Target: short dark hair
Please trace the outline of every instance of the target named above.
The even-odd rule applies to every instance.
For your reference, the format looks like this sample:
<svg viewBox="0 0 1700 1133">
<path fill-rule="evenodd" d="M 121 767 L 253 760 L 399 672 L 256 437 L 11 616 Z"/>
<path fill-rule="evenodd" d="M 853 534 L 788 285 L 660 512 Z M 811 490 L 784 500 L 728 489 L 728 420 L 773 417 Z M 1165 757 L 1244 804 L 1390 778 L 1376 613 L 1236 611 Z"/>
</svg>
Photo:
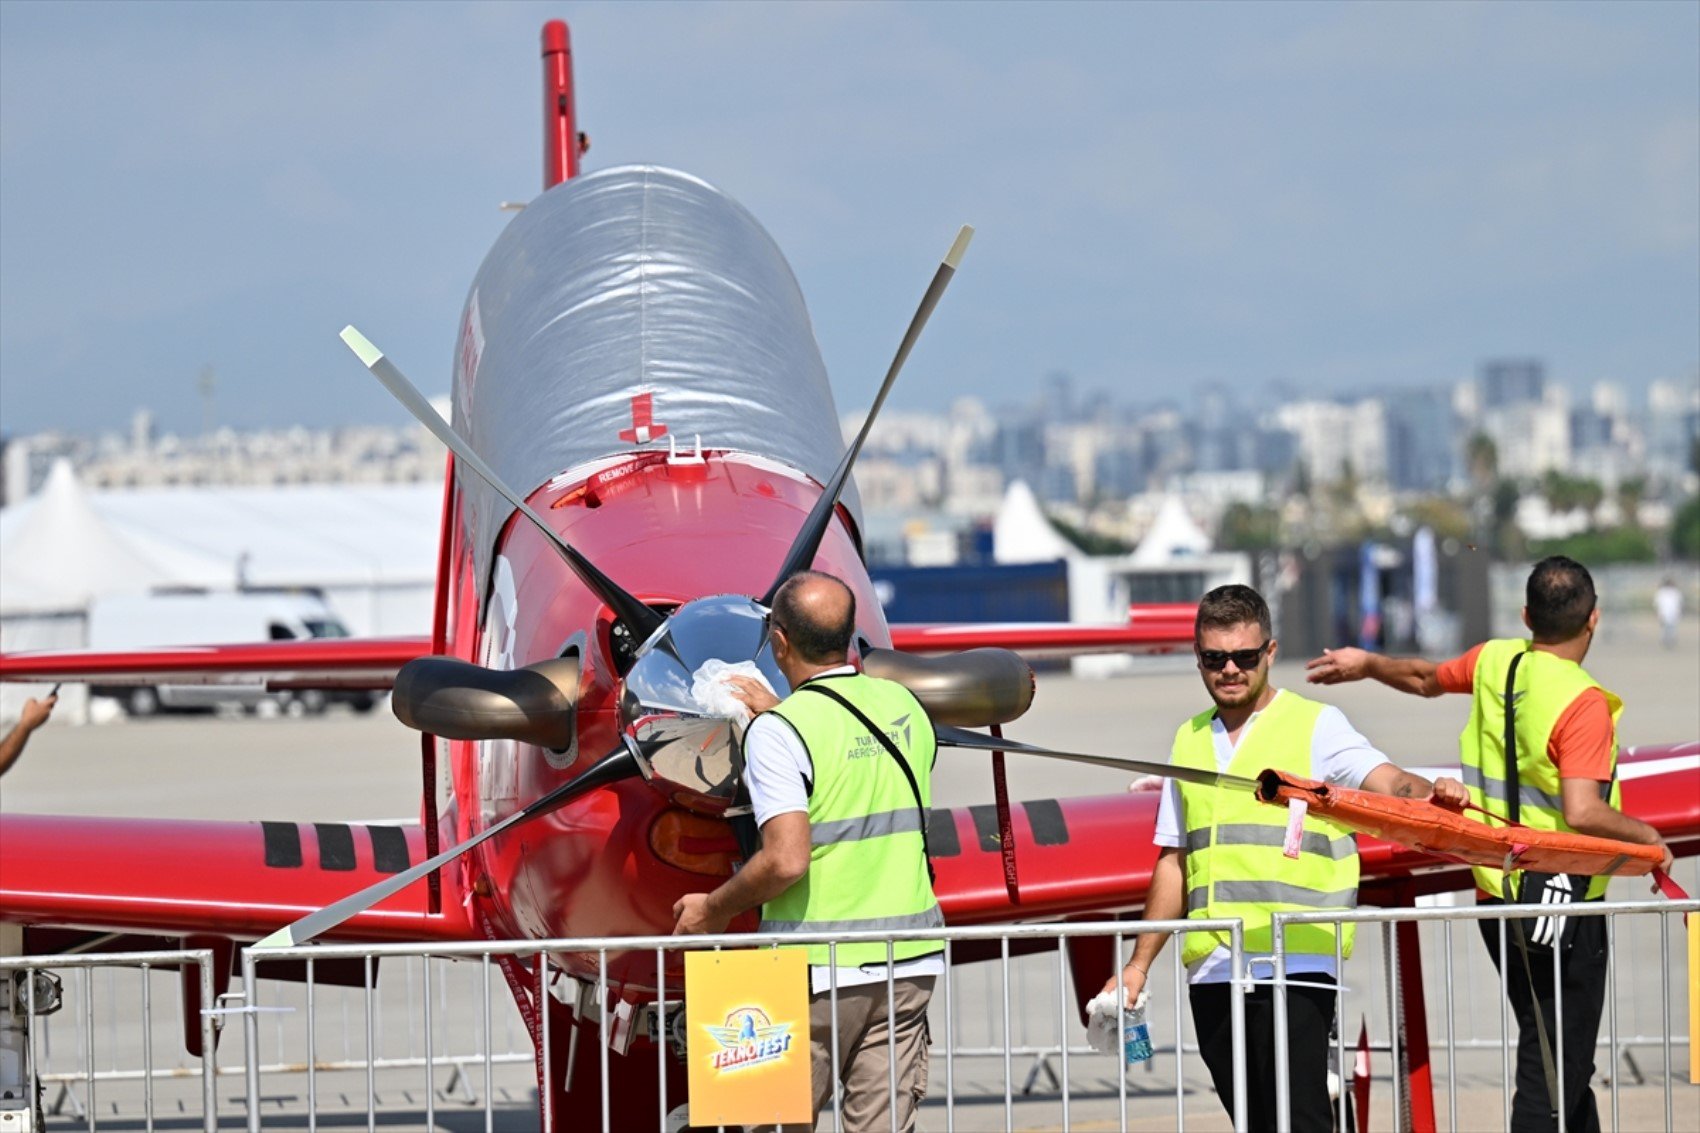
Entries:
<svg viewBox="0 0 1700 1133">
<path fill-rule="evenodd" d="M 855 624 L 855 595 L 843 581 L 823 572 L 805 571 L 793 575 L 776 592 L 771 612 L 773 623 L 784 631 L 792 647 L 807 662 L 816 664 L 846 659 Z M 824 580 L 841 589 L 846 600 L 842 619 L 826 620 L 799 600 L 799 593 L 807 584 Z"/>
<path fill-rule="evenodd" d="M 1526 584 L 1526 606 L 1531 631 L 1535 642 L 1553 644 L 1570 640 L 1582 633 L 1596 605 L 1597 595 L 1591 575 L 1582 564 L 1565 556 L 1554 554 L 1535 564 Z"/>
<path fill-rule="evenodd" d="M 1266 639 L 1272 636 L 1272 623 L 1269 607 L 1261 595 L 1251 587 L 1238 584 L 1230 584 L 1210 590 L 1200 601 L 1195 620 L 1195 640 L 1205 628 L 1226 629 L 1252 622 L 1260 626 Z"/>
</svg>

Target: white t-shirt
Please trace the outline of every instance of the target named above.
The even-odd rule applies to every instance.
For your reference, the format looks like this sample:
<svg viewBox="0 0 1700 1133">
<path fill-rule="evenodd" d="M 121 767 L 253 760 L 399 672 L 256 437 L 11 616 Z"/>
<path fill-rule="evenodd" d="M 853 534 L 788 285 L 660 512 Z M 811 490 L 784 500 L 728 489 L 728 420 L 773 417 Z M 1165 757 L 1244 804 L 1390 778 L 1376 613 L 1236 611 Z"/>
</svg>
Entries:
<svg viewBox="0 0 1700 1133">
<path fill-rule="evenodd" d="M 807 812 L 810 786 L 815 778 L 812 762 L 799 736 L 787 722 L 771 713 L 764 713 L 752 722 L 744 736 L 745 780 L 751 798 L 753 814 L 759 828 L 778 815 L 791 812 Z M 837 966 L 837 985 L 840 989 L 887 980 L 887 965 L 883 962 L 855 967 Z M 897 962 L 892 973 L 896 978 L 936 977 L 945 973 L 942 953 Z M 812 991 L 818 994 L 830 989 L 832 969 L 824 965 L 811 966 Z M 856 669 L 848 665 L 817 674 L 823 676 L 851 675 Z"/>
<path fill-rule="evenodd" d="M 1320 781 L 1356 790 L 1371 771 L 1390 760 L 1352 727 L 1338 707 L 1324 705 L 1312 733 L 1311 775 Z M 1184 806 L 1176 780 L 1164 781 L 1153 840 L 1158 847 L 1177 848 L 1184 846 Z M 1211 954 L 1188 966 L 1189 983 L 1227 982 L 1231 974 L 1231 952 L 1220 945 Z M 1338 978 L 1334 954 L 1287 953 L 1286 964 L 1288 975 L 1324 973 Z M 1237 750 L 1220 718 L 1212 717 L 1211 726 L 1218 772 L 1226 772 Z M 1273 960 L 1269 954 L 1247 955 L 1248 967 L 1253 980 L 1269 980 L 1273 974 Z M 1246 741 L 1263 710 L 1253 714 L 1239 734 L 1239 743 Z M 1285 693 L 1277 689 L 1276 698 Z"/>
</svg>

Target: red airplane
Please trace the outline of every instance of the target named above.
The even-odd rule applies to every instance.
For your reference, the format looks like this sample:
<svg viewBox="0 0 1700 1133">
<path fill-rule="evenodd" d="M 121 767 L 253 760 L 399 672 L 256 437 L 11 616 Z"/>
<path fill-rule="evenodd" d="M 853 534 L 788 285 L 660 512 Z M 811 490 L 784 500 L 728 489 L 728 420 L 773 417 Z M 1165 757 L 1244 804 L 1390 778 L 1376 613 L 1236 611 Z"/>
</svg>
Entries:
<svg viewBox="0 0 1700 1133">
<path fill-rule="evenodd" d="M 1167 651 L 1191 644 L 1191 606 L 1141 607 L 1126 626 L 887 626 L 864 563 L 850 469 L 873 420 L 966 245 L 966 229 L 931 283 L 859 436 L 846 448 L 800 292 L 778 248 L 748 213 L 707 183 L 660 167 L 624 167 L 582 176 L 567 26 L 545 24 L 545 191 L 512 220 L 478 271 L 462 314 L 449 426 L 384 357 L 351 327 L 343 336 L 377 377 L 450 445 L 431 637 L 291 642 L 124 653 L 17 654 L 0 657 L 0 679 L 266 683 L 271 688 L 392 688 L 396 715 L 422 733 L 422 819 L 405 827 L 6 815 L 0 821 L 0 922 L 22 926 L 26 953 L 157 946 L 161 937 L 222 952 L 261 938 L 436 942 L 666 934 L 678 896 L 714 887 L 740 856 L 726 813 L 736 802 L 738 756 L 730 724 L 701 710 L 690 686 L 707 661 L 753 661 L 782 692 L 785 685 L 765 649 L 765 611 L 779 582 L 810 566 L 842 577 L 857 596 L 860 663 L 915 690 L 948 745 L 1015 752 L 1025 746 L 969 730 L 1013 721 L 1030 703 L 1034 676 L 1018 652 Z M 940 903 L 951 925 L 1105 915 L 1140 907 L 1154 861 L 1155 794 L 1125 794 L 936 811 L 930 826 Z M 587 1042 L 554 1042 L 539 1078 L 560 1131 L 601 1119 L 597 1012 L 581 1022 L 511 959 L 502 966 L 535 1039 L 545 1010 L 552 1030 L 582 1025 Z M 1662 830 L 1680 855 L 1700 849 L 1700 747 L 1639 752 L 1625 762 L 1624 806 Z M 1363 845 L 1365 901 L 1406 904 L 1416 894 L 1469 887 L 1468 869 L 1383 842 Z M 651 1122 L 660 1071 L 647 1038 L 609 1062 L 614 1127 Z M 657 985 L 653 952 L 608 957 L 613 994 L 646 1003 Z M 1105 941 L 1077 946 L 1084 1000 L 1113 966 Z M 594 981 L 596 957 L 562 953 L 548 960 L 570 976 Z M 452 801 L 440 814 L 434 790 L 441 762 L 452 775 Z M 667 1059 L 669 1097 L 687 1096 L 683 1062 Z M 1131 760 L 1066 756 L 1139 771 Z"/>
</svg>

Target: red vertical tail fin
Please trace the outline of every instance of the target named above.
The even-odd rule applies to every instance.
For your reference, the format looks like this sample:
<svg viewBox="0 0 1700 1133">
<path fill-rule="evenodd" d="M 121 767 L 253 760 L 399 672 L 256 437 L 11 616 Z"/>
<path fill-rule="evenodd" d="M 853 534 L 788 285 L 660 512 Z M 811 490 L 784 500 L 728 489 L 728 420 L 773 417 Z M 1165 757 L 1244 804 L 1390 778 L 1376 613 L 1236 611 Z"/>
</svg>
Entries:
<svg viewBox="0 0 1700 1133">
<path fill-rule="evenodd" d="M 544 190 L 578 175 L 581 155 L 588 147 L 588 140 L 577 128 L 576 103 L 573 86 L 572 56 L 569 29 L 563 20 L 550 20 L 542 28 L 542 54 L 544 73 Z"/>
</svg>

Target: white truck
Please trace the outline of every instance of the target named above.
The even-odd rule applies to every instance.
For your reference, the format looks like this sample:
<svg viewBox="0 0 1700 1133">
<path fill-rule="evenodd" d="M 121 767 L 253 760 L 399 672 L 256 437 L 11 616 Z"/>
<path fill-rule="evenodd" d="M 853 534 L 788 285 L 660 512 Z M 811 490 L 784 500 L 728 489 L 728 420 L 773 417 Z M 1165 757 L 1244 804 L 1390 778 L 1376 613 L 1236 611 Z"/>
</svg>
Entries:
<svg viewBox="0 0 1700 1133">
<path fill-rule="evenodd" d="M 350 636 L 346 627 L 320 598 L 310 593 L 259 591 L 206 592 L 189 591 L 103 598 L 91 604 L 88 617 L 88 648 L 103 652 L 197 645 L 219 645 Z M 270 704 L 293 715 L 322 712 L 329 702 L 349 703 L 357 712 L 370 711 L 379 694 L 358 690 L 307 690 L 269 694 L 261 685 L 149 685 L 104 686 L 96 684 L 89 687 L 90 695 L 116 698 L 131 716 L 149 716 L 164 710 L 212 710 L 224 704 L 256 709 Z"/>
</svg>

